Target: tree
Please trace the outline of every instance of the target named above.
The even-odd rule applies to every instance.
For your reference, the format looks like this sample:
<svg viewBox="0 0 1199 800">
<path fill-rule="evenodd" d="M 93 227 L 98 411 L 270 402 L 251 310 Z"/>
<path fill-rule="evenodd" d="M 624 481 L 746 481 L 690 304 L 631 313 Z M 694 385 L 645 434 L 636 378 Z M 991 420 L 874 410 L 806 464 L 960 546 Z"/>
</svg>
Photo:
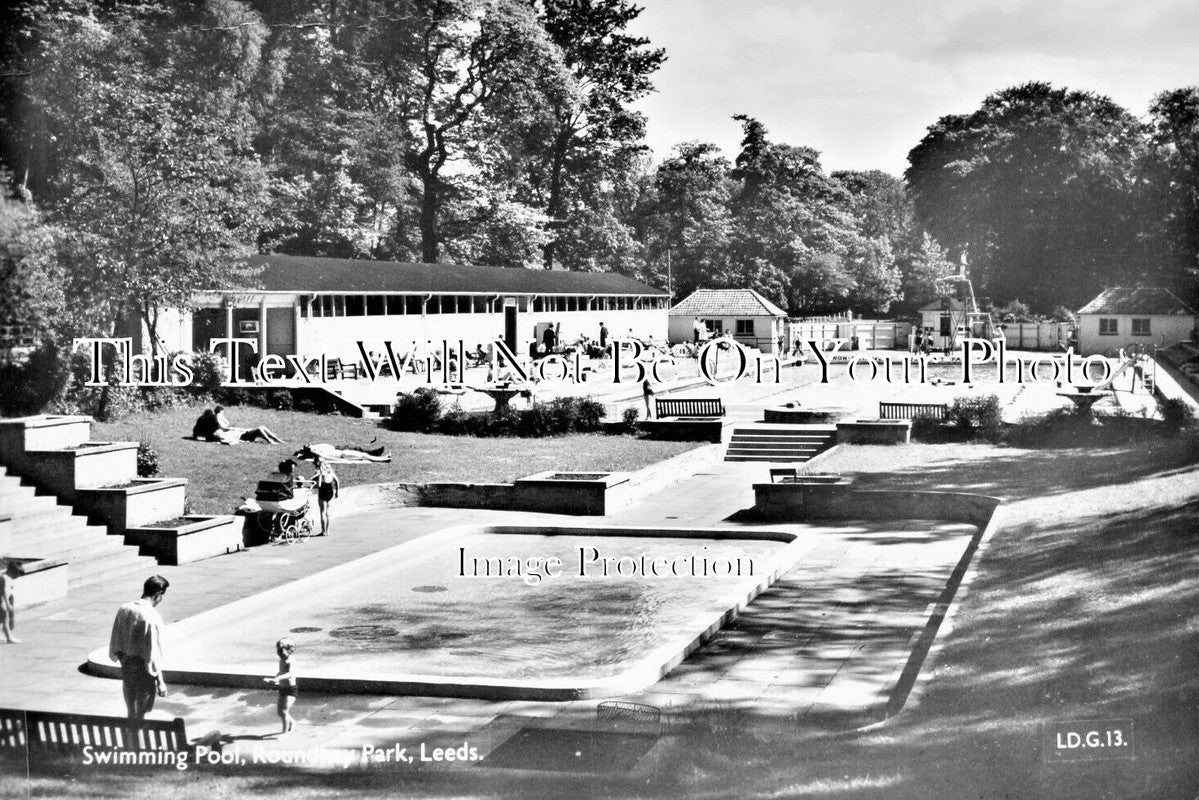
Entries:
<svg viewBox="0 0 1199 800">
<path fill-rule="evenodd" d="M 396 45 L 404 70 L 394 76 L 392 89 L 400 99 L 396 112 L 412 139 L 406 162 L 420 182 L 419 224 L 422 261 L 437 262 L 443 241 L 440 230 L 447 162 L 463 157 L 474 144 L 472 126 L 491 104 L 510 95 L 536 91 L 538 84 L 555 83 L 561 70 L 561 59 L 528 6 L 516 0 L 414 0 L 411 20 L 397 30 Z"/>
<path fill-rule="evenodd" d="M 223 86 L 216 94 L 205 90 L 206 83 L 190 84 L 196 62 L 187 39 L 172 36 L 165 8 L 136 6 L 95 17 L 50 19 L 45 35 L 57 55 L 35 81 L 33 94 L 51 129 L 65 132 L 49 184 L 54 191 L 53 218 L 62 230 L 62 258 L 69 274 L 69 291 L 104 318 L 111 331 L 136 318 L 146 323 L 155 346 L 158 308 L 187 307 L 198 289 L 249 283 L 241 260 L 253 250 L 269 200 L 269 181 L 251 148 L 242 105 L 230 102 Z M 255 35 L 240 24 L 223 34 L 233 38 Z"/>
<path fill-rule="evenodd" d="M 1152 176 L 1148 182 L 1154 187 L 1158 203 L 1146 205 L 1158 211 L 1157 217 L 1149 223 L 1168 264 L 1163 280 L 1194 292 L 1196 276 L 1199 272 L 1199 87 L 1190 87 L 1161 93 L 1154 100 L 1149 110 L 1149 128 L 1154 157 L 1148 167 Z"/>
<path fill-rule="evenodd" d="M 628 165 L 626 150 L 639 148 L 645 125 L 641 116 L 629 110 L 629 105 L 652 90 L 650 77 L 666 59 L 662 49 L 648 49 L 649 40 L 624 33 L 643 10 L 625 0 L 531 0 L 552 42 L 560 49 L 569 81 L 565 90 L 549 93 L 548 124 L 534 128 L 540 142 L 533 152 L 531 187 L 559 234 L 544 247 L 544 267 L 552 269 L 558 248 L 581 228 L 597 231 L 596 209 L 571 203 L 589 191 L 596 197 L 598 185 L 611 177 L 612 172 Z M 598 228 L 609 228 L 619 242 L 628 235 L 615 229 L 611 215 Z"/>
<path fill-rule="evenodd" d="M 673 156 L 660 164 L 638 208 L 639 238 L 643 245 L 647 262 L 652 265 L 651 282 L 665 286 L 668 252 L 673 276 L 673 288 L 676 296 L 684 297 L 699 287 L 719 288 L 731 285 L 728 260 L 728 250 L 733 234 L 732 219 L 729 207 L 732 185 L 728 177 L 729 164 L 714 144 L 686 143 L 675 147 Z"/>
<path fill-rule="evenodd" d="M 66 276 L 55 254 L 57 231 L 43 222 L 40 214 L 32 202 L 9 192 L 8 186 L 11 176 L 0 171 L 0 326 L 38 343 L 67 338 L 74 332 L 66 300 Z M 6 347 L 0 347 L 0 357 L 6 357 L 11 351 Z"/>
<path fill-rule="evenodd" d="M 975 113 L 942 117 L 910 153 L 906 175 L 920 223 L 956 257 L 967 252 L 980 291 L 1002 301 L 1020 296 L 1044 311 L 1064 302 L 1076 307 L 1108 284 L 1134 281 L 1153 270 L 1153 259 L 1139 247 L 1135 188 L 1144 145 L 1142 125 L 1109 97 L 1057 88 L 1045 83 L 1028 83 L 989 95 Z"/>
<path fill-rule="evenodd" d="M 765 126 L 756 119 L 737 115 L 745 134 L 732 176 L 740 185 L 731 202 L 735 225 L 731 259 L 737 285 L 752 287 L 776 302 L 797 311 L 820 312 L 844 305 L 859 285 L 855 273 L 868 273 L 873 263 L 869 247 L 855 231 L 850 210 L 850 197 L 844 186 L 823 173 L 816 150 L 769 141 Z"/>
</svg>

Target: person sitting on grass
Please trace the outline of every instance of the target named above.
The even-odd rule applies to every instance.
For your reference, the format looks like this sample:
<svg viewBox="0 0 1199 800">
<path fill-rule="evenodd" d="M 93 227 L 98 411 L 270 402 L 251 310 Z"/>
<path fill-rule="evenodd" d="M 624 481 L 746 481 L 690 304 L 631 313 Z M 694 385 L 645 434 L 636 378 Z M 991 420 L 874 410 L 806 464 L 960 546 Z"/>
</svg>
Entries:
<svg viewBox="0 0 1199 800">
<path fill-rule="evenodd" d="M 271 444 L 280 443 L 284 441 L 265 426 L 250 428 L 238 428 L 231 426 L 222 406 L 216 406 L 212 412 L 216 426 L 215 430 L 203 437 L 209 441 L 215 441 L 227 445 L 234 445 L 241 441 L 254 442 L 261 442 Z M 201 426 L 204 415 L 197 422 L 197 427 Z M 205 430 L 211 428 L 211 423 L 207 423 Z"/>
</svg>

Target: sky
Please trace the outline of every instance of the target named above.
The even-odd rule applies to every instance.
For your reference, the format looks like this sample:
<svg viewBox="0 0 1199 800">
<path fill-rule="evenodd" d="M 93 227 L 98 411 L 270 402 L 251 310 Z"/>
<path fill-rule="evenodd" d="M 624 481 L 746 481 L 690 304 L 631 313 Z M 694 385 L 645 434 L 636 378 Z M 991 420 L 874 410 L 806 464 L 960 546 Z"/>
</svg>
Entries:
<svg viewBox="0 0 1199 800">
<path fill-rule="evenodd" d="M 1032 80 L 1108 95 L 1137 116 L 1144 116 L 1155 94 L 1164 90 L 1199 84 L 1199 0 L 636 0 L 645 9 L 631 29 L 666 50 L 668 60 L 654 78 L 657 91 L 635 106 L 648 117 L 647 140 L 659 160 L 681 141 L 717 143 L 731 160 L 737 153 L 741 130 L 731 116 L 743 112 L 766 124 L 771 140 L 818 149 L 825 169 L 881 169 L 899 176 L 905 168 L 907 153 L 941 115 L 973 112 L 991 92 Z"/>
</svg>

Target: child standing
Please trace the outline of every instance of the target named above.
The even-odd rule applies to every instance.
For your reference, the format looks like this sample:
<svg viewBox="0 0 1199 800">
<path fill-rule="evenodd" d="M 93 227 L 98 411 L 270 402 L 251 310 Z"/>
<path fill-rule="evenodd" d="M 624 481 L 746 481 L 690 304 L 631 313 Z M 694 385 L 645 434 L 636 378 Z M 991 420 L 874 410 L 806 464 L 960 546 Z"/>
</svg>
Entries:
<svg viewBox="0 0 1199 800">
<path fill-rule="evenodd" d="M 15 605 L 14 586 L 15 580 L 19 573 L 19 568 L 15 562 L 9 562 L 0 574 L 0 623 L 7 643 L 20 643 L 13 635 L 15 628 Z"/>
<path fill-rule="evenodd" d="M 279 672 L 274 678 L 264 678 L 265 682 L 278 686 L 279 691 L 277 706 L 277 711 L 282 724 L 282 733 L 289 733 L 294 728 L 294 720 L 290 713 L 298 692 L 293 655 L 295 647 L 294 642 L 289 638 L 284 637 L 275 644 L 279 660 Z"/>
</svg>

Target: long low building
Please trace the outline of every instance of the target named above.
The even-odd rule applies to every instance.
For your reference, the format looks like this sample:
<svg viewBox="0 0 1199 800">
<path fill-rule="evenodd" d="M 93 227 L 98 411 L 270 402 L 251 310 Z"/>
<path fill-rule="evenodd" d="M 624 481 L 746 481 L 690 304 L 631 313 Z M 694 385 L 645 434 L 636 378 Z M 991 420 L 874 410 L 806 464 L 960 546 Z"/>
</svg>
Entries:
<svg viewBox="0 0 1199 800">
<path fill-rule="evenodd" d="M 252 256 L 251 263 L 261 269 L 256 288 L 209 291 L 198 294 L 189 310 L 166 310 L 160 315 L 159 338 L 167 350 L 207 351 L 212 338 L 256 338 L 260 353 L 318 355 L 354 362 L 361 360 L 356 342 L 365 341 L 368 349 L 381 351 L 381 342 L 390 340 L 397 352 L 406 352 L 413 340 L 421 343 L 463 340 L 468 349 L 501 337 L 518 354 L 527 355 L 533 342 L 545 343 L 545 329 L 553 328 L 555 342 L 568 343 L 585 336 L 598 341 L 602 323 L 610 336 L 664 341 L 667 335 L 669 298 L 666 293 L 619 274 L 515 269 L 464 265 L 368 261 L 280 255 Z"/>
</svg>

